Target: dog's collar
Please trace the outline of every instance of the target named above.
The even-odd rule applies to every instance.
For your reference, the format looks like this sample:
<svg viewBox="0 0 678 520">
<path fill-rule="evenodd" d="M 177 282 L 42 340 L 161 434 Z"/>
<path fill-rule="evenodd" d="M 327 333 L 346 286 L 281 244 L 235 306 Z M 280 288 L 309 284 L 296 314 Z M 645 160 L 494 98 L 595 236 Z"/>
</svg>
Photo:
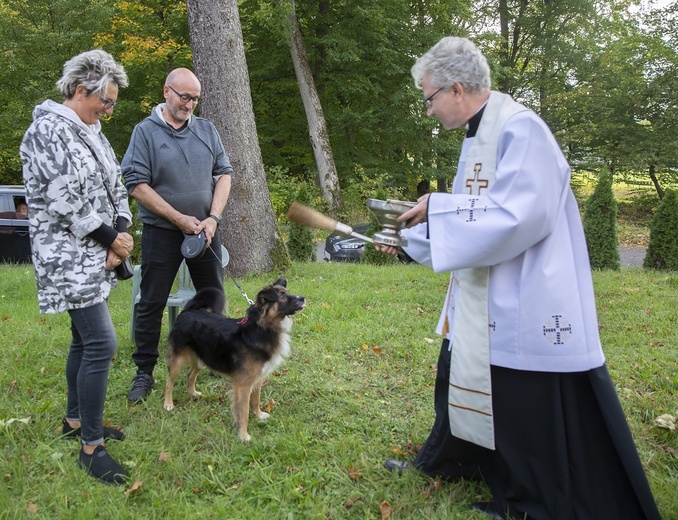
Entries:
<svg viewBox="0 0 678 520">
<path fill-rule="evenodd" d="M 246 316 L 236 322 L 237 324 L 242 326 L 243 325 L 248 321 L 248 317 Z"/>
</svg>

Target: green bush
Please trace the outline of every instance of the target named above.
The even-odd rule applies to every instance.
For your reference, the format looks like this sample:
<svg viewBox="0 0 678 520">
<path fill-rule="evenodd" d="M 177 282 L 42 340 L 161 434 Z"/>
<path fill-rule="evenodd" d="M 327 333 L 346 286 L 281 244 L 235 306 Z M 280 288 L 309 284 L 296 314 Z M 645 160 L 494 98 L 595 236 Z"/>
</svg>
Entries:
<svg viewBox="0 0 678 520">
<path fill-rule="evenodd" d="M 617 212 L 617 204 L 612 189 L 612 176 L 607 173 L 601 173 L 599 180 L 594 191 L 585 204 L 583 221 L 591 267 L 595 269 L 605 269 L 620 270 L 620 264 L 616 226 Z"/>
<path fill-rule="evenodd" d="M 308 227 L 292 222 L 289 228 L 289 235 L 287 247 L 290 257 L 293 261 L 306 262 L 314 260 L 315 250 L 315 245 L 312 232 Z M 311 206 L 311 196 L 305 184 L 300 184 L 296 192 L 296 201 L 306 206 Z"/>
<path fill-rule="evenodd" d="M 656 213 L 653 218 L 650 229 L 650 241 L 643 264 L 644 268 L 674 270 L 678 270 L 678 192 L 674 190 L 667 190 Z"/>
</svg>

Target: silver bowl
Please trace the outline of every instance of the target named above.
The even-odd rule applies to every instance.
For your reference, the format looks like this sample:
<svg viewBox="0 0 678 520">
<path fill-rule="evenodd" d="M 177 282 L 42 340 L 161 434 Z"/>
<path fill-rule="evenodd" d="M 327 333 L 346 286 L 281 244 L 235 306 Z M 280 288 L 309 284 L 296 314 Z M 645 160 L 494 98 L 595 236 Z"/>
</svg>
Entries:
<svg viewBox="0 0 678 520">
<path fill-rule="evenodd" d="M 399 230 L 403 228 L 405 223 L 397 221 L 398 217 L 416 205 L 416 202 L 390 200 L 368 199 L 367 204 L 368 209 L 374 214 L 379 224 L 383 227 L 382 231 L 375 233 L 372 237 L 375 243 L 394 247 L 407 246 L 407 240 L 399 234 Z"/>
</svg>

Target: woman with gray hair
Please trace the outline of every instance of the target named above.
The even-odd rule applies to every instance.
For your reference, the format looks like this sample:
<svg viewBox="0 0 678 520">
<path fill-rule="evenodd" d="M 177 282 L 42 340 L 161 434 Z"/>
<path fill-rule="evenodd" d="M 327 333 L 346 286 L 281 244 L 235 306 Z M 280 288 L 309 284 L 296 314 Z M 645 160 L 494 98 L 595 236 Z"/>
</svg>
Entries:
<svg viewBox="0 0 678 520">
<path fill-rule="evenodd" d="M 65 63 L 57 87 L 64 100 L 62 104 L 48 99 L 34 108 L 32 123 L 25 134 L 20 149 L 28 204 L 32 255 L 38 289 L 39 309 L 41 313 L 70 313 L 72 337 L 66 365 L 67 407 L 63 425 L 63 437 L 80 437 L 83 445 L 77 463 L 92 476 L 106 483 L 121 484 L 128 476 L 124 469 L 111 458 L 104 446 L 104 439 L 123 440 L 122 431 L 103 426 L 103 413 L 109 368 L 117 347 L 116 333 L 107 306 L 107 299 L 116 282 L 115 268 L 128 258 L 133 246 L 133 237 L 126 231 L 131 218 L 126 191 L 121 181 L 120 166 L 110 145 L 101 130 L 100 118 L 111 115 L 116 104 L 119 88 L 128 86 L 128 78 L 122 66 L 115 62 L 111 55 L 101 50 L 92 50 L 78 55 Z"/>
</svg>

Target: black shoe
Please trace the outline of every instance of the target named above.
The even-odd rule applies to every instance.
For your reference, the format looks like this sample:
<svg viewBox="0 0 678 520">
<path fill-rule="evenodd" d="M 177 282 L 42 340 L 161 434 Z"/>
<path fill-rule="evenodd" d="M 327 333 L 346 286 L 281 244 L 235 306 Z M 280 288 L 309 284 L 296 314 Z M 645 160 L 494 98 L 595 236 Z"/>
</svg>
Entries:
<svg viewBox="0 0 678 520">
<path fill-rule="evenodd" d="M 155 382 L 153 377 L 151 375 L 144 373 L 139 373 L 134 376 L 131 390 L 128 392 L 127 397 L 129 401 L 134 402 L 143 401 L 148 397 Z"/>
<path fill-rule="evenodd" d="M 396 471 L 400 474 L 407 470 L 411 467 L 411 463 L 407 461 L 403 461 L 392 459 L 388 459 L 384 462 L 384 466 L 387 470 L 391 471 Z"/>
<path fill-rule="evenodd" d="M 65 418 L 63 421 L 62 438 L 72 438 L 81 437 L 81 427 L 75 428 L 70 426 Z M 124 440 L 125 436 L 123 432 L 117 429 L 104 426 L 104 433 L 103 438 L 106 439 L 120 440 Z"/>
<path fill-rule="evenodd" d="M 129 477 L 126 471 L 112 459 L 105 449 L 103 445 L 99 445 L 91 455 L 88 455 L 81 449 L 78 460 L 78 466 L 84 469 L 93 477 L 105 483 L 114 484 L 123 484 Z"/>
</svg>

